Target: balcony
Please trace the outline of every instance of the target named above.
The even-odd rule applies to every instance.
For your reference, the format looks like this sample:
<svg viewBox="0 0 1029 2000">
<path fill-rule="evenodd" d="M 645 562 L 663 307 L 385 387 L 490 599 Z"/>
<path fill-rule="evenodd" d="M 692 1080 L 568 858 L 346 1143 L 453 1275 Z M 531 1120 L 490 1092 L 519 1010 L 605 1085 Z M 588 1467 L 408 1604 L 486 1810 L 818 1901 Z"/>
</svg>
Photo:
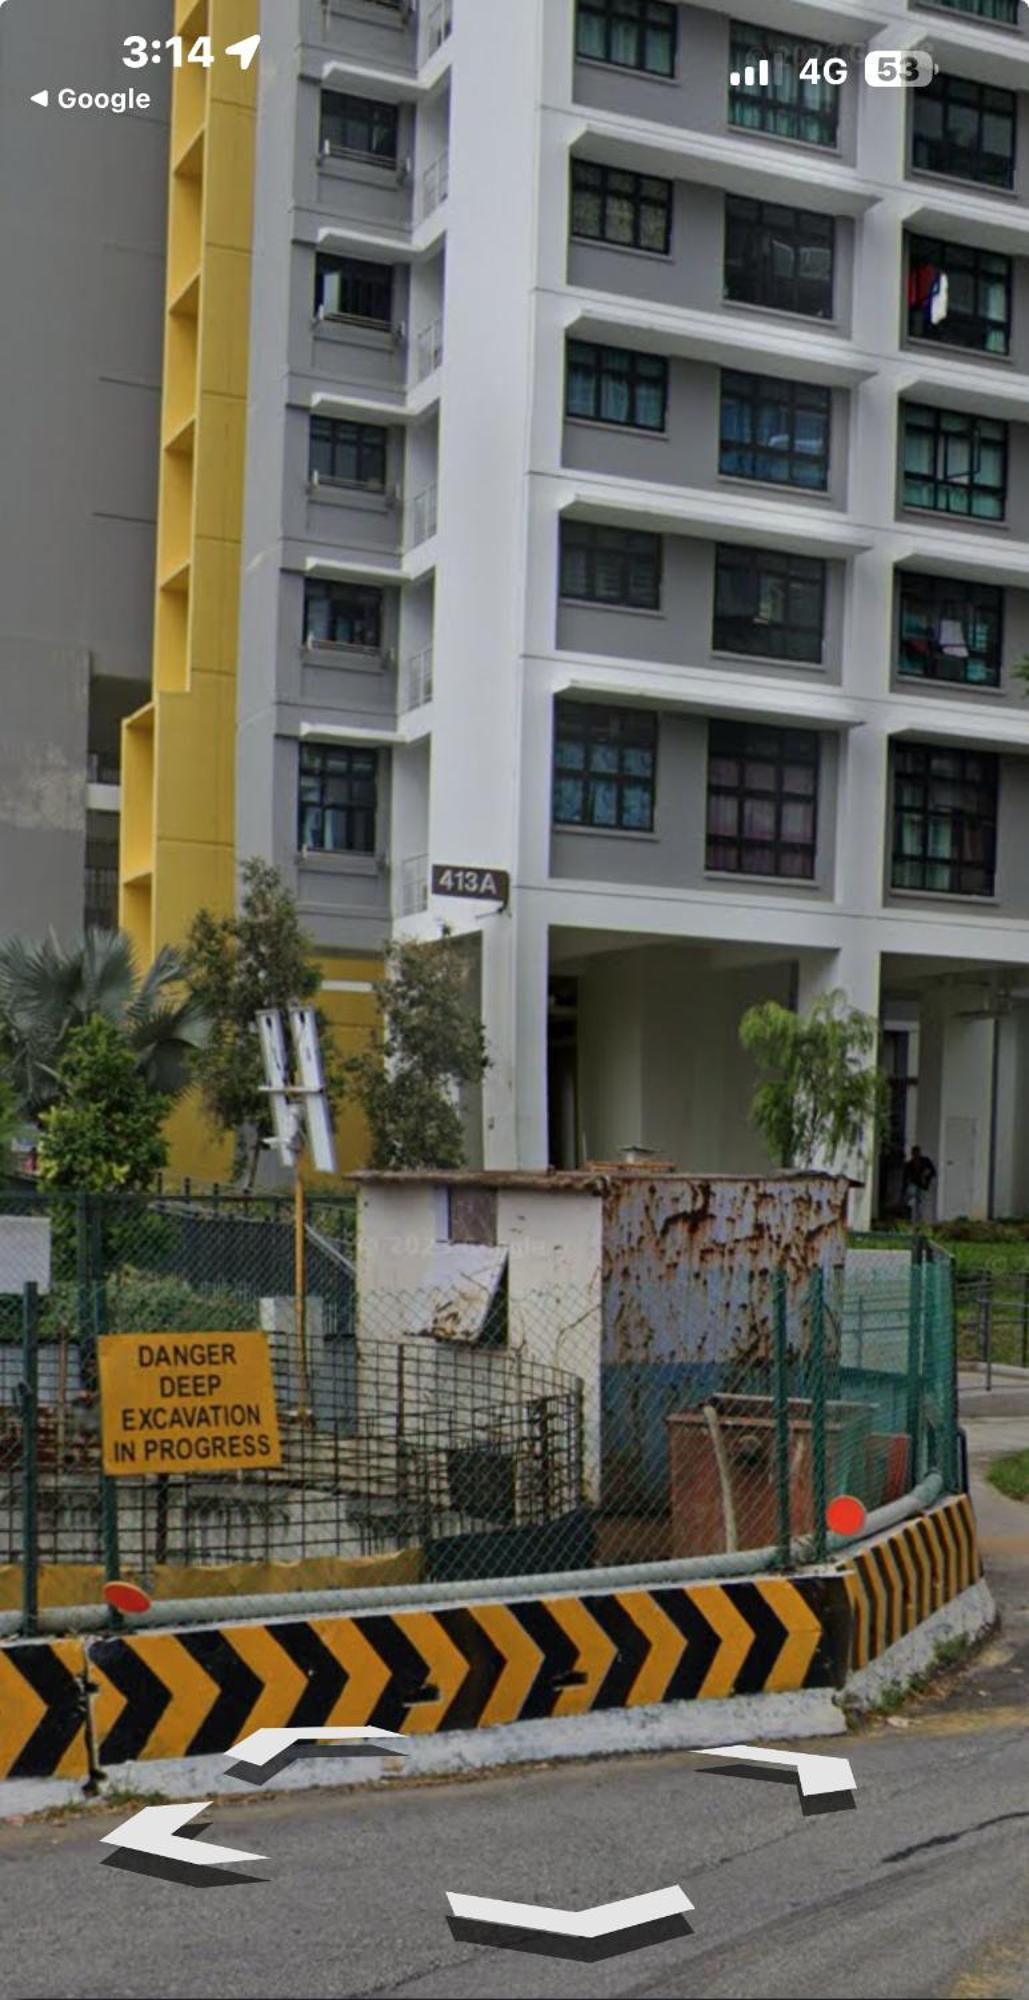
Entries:
<svg viewBox="0 0 1029 2000">
<path fill-rule="evenodd" d="M 434 0 L 434 3 L 420 10 L 419 63 L 424 65 L 441 48 L 452 32 L 452 0 Z"/>
<path fill-rule="evenodd" d="M 428 855 L 421 855 L 403 860 L 400 867 L 400 917 L 408 917 L 424 913 L 428 907 Z"/>
<path fill-rule="evenodd" d="M 401 702 L 402 712 L 409 712 L 424 706 L 432 700 L 433 690 L 434 648 L 430 645 L 410 657 L 404 662 L 401 687 Z"/>
<path fill-rule="evenodd" d="M 410 550 L 430 540 L 437 533 L 438 517 L 438 487 L 433 483 L 413 498 L 405 509 L 404 538 L 405 549 Z"/>
<path fill-rule="evenodd" d="M 449 194 L 449 150 L 445 148 L 422 173 L 419 186 L 417 221 L 424 222 L 443 204 Z"/>
<path fill-rule="evenodd" d="M 441 316 L 425 326 L 417 335 L 416 346 L 416 382 L 420 383 L 425 380 L 441 366 L 443 355 L 443 322 Z"/>
</svg>

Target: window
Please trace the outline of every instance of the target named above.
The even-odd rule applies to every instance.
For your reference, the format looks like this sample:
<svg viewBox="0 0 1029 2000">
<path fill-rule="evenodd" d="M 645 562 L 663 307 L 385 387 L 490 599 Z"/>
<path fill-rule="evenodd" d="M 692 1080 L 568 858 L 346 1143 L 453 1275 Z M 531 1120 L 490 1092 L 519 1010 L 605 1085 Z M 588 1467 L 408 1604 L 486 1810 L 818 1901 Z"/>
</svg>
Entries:
<svg viewBox="0 0 1029 2000">
<path fill-rule="evenodd" d="M 997 252 L 942 242 L 934 238 L 915 236 L 909 239 L 908 288 L 908 337 L 955 345 L 991 354 L 1008 355 L 1010 342 L 1012 265 L 1009 258 Z"/>
<path fill-rule="evenodd" d="M 322 479 L 379 492 L 385 489 L 388 432 L 384 427 L 313 416 L 310 421 L 309 471 Z"/>
<path fill-rule="evenodd" d="M 817 664 L 821 662 L 824 612 L 825 563 L 818 559 L 746 547 L 718 545 L 715 557 L 715 597 L 713 647 L 717 651 Z"/>
<path fill-rule="evenodd" d="M 668 363 L 661 357 L 570 340 L 567 351 L 566 415 L 612 424 L 659 431 L 665 427 L 668 386 Z"/>
<path fill-rule="evenodd" d="M 980 19 L 1006 25 L 1017 25 L 1019 0 L 931 0 L 932 6 L 961 12 Z"/>
<path fill-rule="evenodd" d="M 619 170 L 578 159 L 572 159 L 571 232 L 574 237 L 640 249 L 652 253 L 667 254 L 670 248 L 673 186 L 670 181 Z"/>
<path fill-rule="evenodd" d="M 724 286 L 726 299 L 828 320 L 833 312 L 835 226 L 833 217 L 727 195 Z"/>
<path fill-rule="evenodd" d="M 723 370 L 721 377 L 721 408 L 719 471 L 724 474 L 824 492 L 828 484 L 831 402 L 830 390 L 797 382 Z"/>
<path fill-rule="evenodd" d="M 903 407 L 903 505 L 980 519 L 1003 520 L 1006 500 L 1007 425 L 1001 421 L 909 403 Z"/>
<path fill-rule="evenodd" d="M 912 92 L 912 165 L 916 169 L 1008 190 L 1014 186 L 1016 97 L 1012 93 L 963 78 L 940 73 L 928 86 Z"/>
<path fill-rule="evenodd" d="M 321 253 L 316 257 L 315 308 L 330 316 L 351 318 L 386 327 L 391 326 L 393 274 L 392 267 Z"/>
<path fill-rule="evenodd" d="M 968 895 L 993 895 L 995 880 L 998 760 L 994 755 L 898 742 L 894 754 L 894 823 L 892 885 L 895 889 L 925 890 Z"/>
<path fill-rule="evenodd" d="M 554 824 L 648 832 L 653 830 L 657 734 L 656 715 L 627 708 L 592 706 L 560 701 L 556 704 L 555 729 L 553 814 Z"/>
<path fill-rule="evenodd" d="M 730 71 L 739 73 L 765 59 L 770 64 L 770 81 L 768 85 L 744 84 L 729 90 L 729 122 L 733 126 L 828 148 L 837 146 L 839 88 L 822 81 L 814 82 L 801 78 L 802 67 L 813 60 L 819 63 L 832 52 L 828 46 L 733 21 L 731 28 Z"/>
<path fill-rule="evenodd" d="M 323 89 L 321 96 L 321 119 L 320 134 L 322 147 L 328 146 L 332 152 L 357 156 L 377 164 L 395 166 L 397 159 L 398 114 L 396 105 Z"/>
<path fill-rule="evenodd" d="M 374 588 L 309 580 L 305 588 L 305 637 L 314 641 L 377 651 L 381 649 L 382 626 L 382 592 Z"/>
<path fill-rule="evenodd" d="M 656 609 L 660 607 L 662 559 L 661 536 L 647 532 L 604 527 L 577 521 L 563 521 L 561 528 L 560 567 L 560 593 L 561 597 L 630 608 Z"/>
<path fill-rule="evenodd" d="M 709 746 L 706 867 L 712 871 L 811 881 L 815 872 L 819 749 L 817 733 L 752 724 L 713 721 L 709 726 Z"/>
<path fill-rule="evenodd" d="M 374 854 L 377 793 L 377 753 L 373 750 L 311 744 L 300 745 L 299 808 L 299 847 L 305 849 L 325 852 Z"/>
<path fill-rule="evenodd" d="M 902 572 L 900 579 L 899 670 L 902 675 L 974 685 L 998 686 L 1000 681 L 1003 620 L 1003 592 L 996 586 L 951 580 L 945 576 Z"/>
<path fill-rule="evenodd" d="M 576 53 L 580 57 L 669 78 L 674 75 L 677 38 L 677 7 L 666 0 L 578 0 L 576 19 Z"/>
</svg>

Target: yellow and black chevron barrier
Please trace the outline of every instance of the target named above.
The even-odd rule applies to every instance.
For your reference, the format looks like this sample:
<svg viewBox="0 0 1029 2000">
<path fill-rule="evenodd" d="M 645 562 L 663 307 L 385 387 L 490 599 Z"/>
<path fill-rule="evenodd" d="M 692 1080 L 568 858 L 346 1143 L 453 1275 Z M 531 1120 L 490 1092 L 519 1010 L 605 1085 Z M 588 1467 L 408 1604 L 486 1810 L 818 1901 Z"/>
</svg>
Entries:
<svg viewBox="0 0 1029 2000">
<path fill-rule="evenodd" d="M 936 1610 L 976 1582 L 982 1574 L 973 1508 L 968 1497 L 962 1494 L 901 1525 L 850 1555 L 849 1585 L 854 1615 L 852 1665 L 855 1670 L 869 1663 Z"/>
<path fill-rule="evenodd" d="M 85 1653 L 81 1641 L 80 1640 L 28 1641 L 0 1647 L 0 1778 L 44 1777 L 85 1778 L 89 1771 L 86 1725 Z"/>
<path fill-rule="evenodd" d="M 225 1752 L 243 1735 L 257 1728 L 368 1724 L 416 1734 L 663 1702 L 841 1686 L 850 1651 L 851 1608 L 846 1577 L 838 1574 L 554 1596 L 368 1615 L 289 1620 L 99 1638 L 87 1643 L 98 1763 L 107 1766 L 130 1760 Z"/>
</svg>

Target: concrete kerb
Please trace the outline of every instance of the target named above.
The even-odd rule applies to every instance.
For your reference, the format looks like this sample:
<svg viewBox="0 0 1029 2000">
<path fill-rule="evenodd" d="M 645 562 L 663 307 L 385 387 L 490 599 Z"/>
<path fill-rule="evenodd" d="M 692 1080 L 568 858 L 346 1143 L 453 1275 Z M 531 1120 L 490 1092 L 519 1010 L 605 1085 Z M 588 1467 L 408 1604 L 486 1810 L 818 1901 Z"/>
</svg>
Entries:
<svg viewBox="0 0 1029 2000">
<path fill-rule="evenodd" d="M 940 1648 L 961 1638 L 972 1644 L 997 1624 L 997 1606 L 985 1578 L 981 1579 L 934 1613 L 863 1668 L 850 1673 L 843 1690 L 835 1698 L 844 1710 L 862 1711 L 875 1707 L 887 1695 L 902 1695 L 914 1681 L 937 1665 Z"/>
</svg>

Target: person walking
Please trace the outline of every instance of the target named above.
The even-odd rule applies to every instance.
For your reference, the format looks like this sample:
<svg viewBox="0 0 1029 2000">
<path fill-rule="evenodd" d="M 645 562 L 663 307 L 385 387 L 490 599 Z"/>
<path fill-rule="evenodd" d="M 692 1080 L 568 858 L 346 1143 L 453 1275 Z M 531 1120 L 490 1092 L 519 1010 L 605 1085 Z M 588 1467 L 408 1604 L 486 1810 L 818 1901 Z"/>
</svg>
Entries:
<svg viewBox="0 0 1029 2000">
<path fill-rule="evenodd" d="M 904 1194 L 911 1214 L 913 1226 L 917 1227 L 926 1216 L 928 1204 L 927 1198 L 937 1176 L 935 1165 L 929 1156 L 923 1153 L 917 1144 L 913 1144 L 904 1168 L 903 1179 Z"/>
</svg>

